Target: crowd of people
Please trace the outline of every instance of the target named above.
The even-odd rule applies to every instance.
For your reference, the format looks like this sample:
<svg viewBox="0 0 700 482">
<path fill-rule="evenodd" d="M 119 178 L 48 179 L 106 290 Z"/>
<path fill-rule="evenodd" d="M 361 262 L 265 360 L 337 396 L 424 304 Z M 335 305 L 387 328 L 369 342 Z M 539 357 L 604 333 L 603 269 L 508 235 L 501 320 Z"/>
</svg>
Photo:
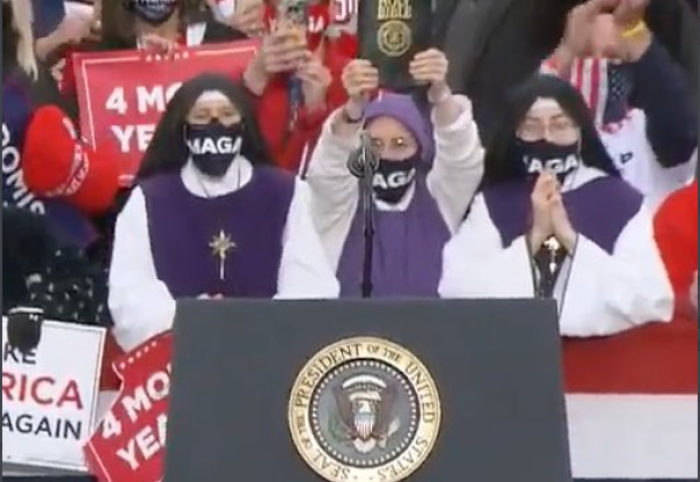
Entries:
<svg viewBox="0 0 700 482">
<path fill-rule="evenodd" d="M 366 296 L 364 209 L 369 201 L 346 161 L 364 144 L 377 160 L 372 180 L 373 228 L 372 297 L 552 297 L 558 300 L 562 334 L 576 336 L 608 335 L 649 322 L 672 320 L 674 313 L 689 313 L 697 290 L 697 239 L 684 239 L 681 232 L 695 233 L 697 120 L 693 67 L 682 62 L 697 45 L 684 42 L 685 17 L 671 14 L 669 5 L 692 16 L 696 1 L 591 0 L 540 18 L 540 34 L 521 46 L 527 53 L 492 70 L 501 43 L 517 43 L 490 27 L 491 15 L 512 16 L 518 12 L 480 11 L 485 26 L 468 59 L 451 49 L 451 26 L 443 24 L 444 42 L 417 54 L 407 67 L 417 89 L 398 93 L 380 83 L 380 67 L 358 57 L 356 6 L 349 1 L 316 1 L 307 6 L 311 28 L 302 36 L 275 3 L 189 0 L 96 2 L 88 10 L 56 2 L 3 0 L 3 103 L 4 312 L 28 306 L 42 308 L 48 318 L 111 326 L 122 348 L 129 349 L 171 326 L 177 299 L 185 297 L 328 298 Z M 80 119 L 71 57 L 74 52 L 141 49 L 167 56 L 184 47 L 261 37 L 261 47 L 240 78 L 203 73 L 185 83 L 166 109 L 132 186 L 119 186 L 117 161 L 84 140 L 77 127 Z M 448 2 L 435 8 L 435 24 L 460 14 L 460 2 L 441 15 Z"/>
<path fill-rule="evenodd" d="M 55 0 L 3 0 L 3 314 L 27 308 L 41 309 L 47 319 L 108 326 L 123 351 L 171 328 L 178 299 L 263 298 L 275 299 L 376 298 L 554 298 L 558 303 L 562 336 L 585 337 L 611 335 L 652 322 L 686 322 L 697 318 L 697 0 L 435 1 L 435 45 L 418 53 L 406 67 L 417 88 L 401 93 L 381 84 L 380 66 L 359 57 L 356 5 L 352 0 L 309 1 L 310 28 L 300 37 L 299 26 L 281 18 L 280 0 L 96 0 L 87 7 Z M 139 49 L 167 56 L 183 48 L 260 37 L 261 46 L 241 77 L 204 72 L 184 83 L 166 107 L 132 186 L 120 186 L 118 161 L 93 146 L 79 130 L 80 120 L 72 58 L 75 52 Z M 360 154 L 373 165 L 370 194 L 347 161 Z M 371 276 L 366 277 L 366 209 L 373 208 Z"/>
</svg>

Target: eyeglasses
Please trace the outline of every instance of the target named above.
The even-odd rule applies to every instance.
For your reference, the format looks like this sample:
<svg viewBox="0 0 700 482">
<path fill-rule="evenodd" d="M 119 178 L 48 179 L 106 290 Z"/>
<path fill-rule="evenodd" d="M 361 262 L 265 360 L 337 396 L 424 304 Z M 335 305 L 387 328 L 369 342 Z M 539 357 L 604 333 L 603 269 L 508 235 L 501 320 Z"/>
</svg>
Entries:
<svg viewBox="0 0 700 482">
<path fill-rule="evenodd" d="M 534 119 L 527 119 L 521 125 L 517 133 L 520 138 L 526 141 L 538 141 L 546 138 L 554 142 L 570 142 L 575 138 L 579 131 L 578 126 L 572 121 L 568 119 L 563 119 L 555 120 L 548 124 Z"/>
<path fill-rule="evenodd" d="M 382 156 L 392 155 L 401 158 L 403 154 L 416 149 L 417 148 L 414 143 L 402 137 L 396 137 L 398 138 L 393 138 L 386 142 L 382 139 L 374 138 L 371 139 L 372 150 L 375 155 Z"/>
</svg>

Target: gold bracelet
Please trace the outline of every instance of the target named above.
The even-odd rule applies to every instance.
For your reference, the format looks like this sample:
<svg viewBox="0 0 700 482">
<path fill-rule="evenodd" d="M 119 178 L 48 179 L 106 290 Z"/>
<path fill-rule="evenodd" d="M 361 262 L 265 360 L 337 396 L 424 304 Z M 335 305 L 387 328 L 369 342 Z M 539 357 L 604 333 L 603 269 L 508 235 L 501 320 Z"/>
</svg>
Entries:
<svg viewBox="0 0 700 482">
<path fill-rule="evenodd" d="M 627 29 L 622 32 L 622 37 L 625 39 L 630 39 L 648 30 L 647 23 L 643 20 L 641 20 L 633 26 Z"/>
</svg>

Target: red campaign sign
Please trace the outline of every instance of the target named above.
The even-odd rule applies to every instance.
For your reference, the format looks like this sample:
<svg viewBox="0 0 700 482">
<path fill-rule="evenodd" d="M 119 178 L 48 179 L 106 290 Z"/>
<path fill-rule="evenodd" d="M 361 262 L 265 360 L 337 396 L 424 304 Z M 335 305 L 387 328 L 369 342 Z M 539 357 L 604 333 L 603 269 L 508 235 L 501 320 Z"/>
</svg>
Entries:
<svg viewBox="0 0 700 482">
<path fill-rule="evenodd" d="M 145 151 L 167 103 L 183 82 L 203 72 L 212 72 L 229 75 L 234 79 L 240 78 L 247 65 L 254 56 L 259 46 L 259 40 L 246 40 L 222 44 L 213 44 L 179 51 L 171 60 L 136 50 L 113 52 L 89 53 L 75 53 L 73 57 L 74 71 L 80 113 L 81 133 L 96 149 L 105 150 L 123 158 L 123 167 L 121 181 L 123 185 L 130 185 Z"/>
<path fill-rule="evenodd" d="M 167 405 L 170 386 L 172 341 L 172 335 L 168 332 L 151 339 L 114 362 L 114 370 L 123 381 L 122 387 L 113 405 L 97 427 L 84 448 L 85 459 L 91 473 L 101 482 L 160 482 L 163 477 L 163 459 L 166 436 L 167 414 Z"/>
</svg>

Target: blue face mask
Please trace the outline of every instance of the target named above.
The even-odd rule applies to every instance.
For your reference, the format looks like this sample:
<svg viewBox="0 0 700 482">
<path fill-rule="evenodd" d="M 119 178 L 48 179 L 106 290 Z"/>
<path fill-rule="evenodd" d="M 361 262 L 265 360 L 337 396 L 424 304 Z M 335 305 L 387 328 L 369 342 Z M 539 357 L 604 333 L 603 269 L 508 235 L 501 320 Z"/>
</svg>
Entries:
<svg viewBox="0 0 700 482">
<path fill-rule="evenodd" d="M 161 25 L 170 19 L 174 13 L 177 7 L 177 0 L 128 0 L 129 7 L 136 17 L 154 26 Z"/>
</svg>

